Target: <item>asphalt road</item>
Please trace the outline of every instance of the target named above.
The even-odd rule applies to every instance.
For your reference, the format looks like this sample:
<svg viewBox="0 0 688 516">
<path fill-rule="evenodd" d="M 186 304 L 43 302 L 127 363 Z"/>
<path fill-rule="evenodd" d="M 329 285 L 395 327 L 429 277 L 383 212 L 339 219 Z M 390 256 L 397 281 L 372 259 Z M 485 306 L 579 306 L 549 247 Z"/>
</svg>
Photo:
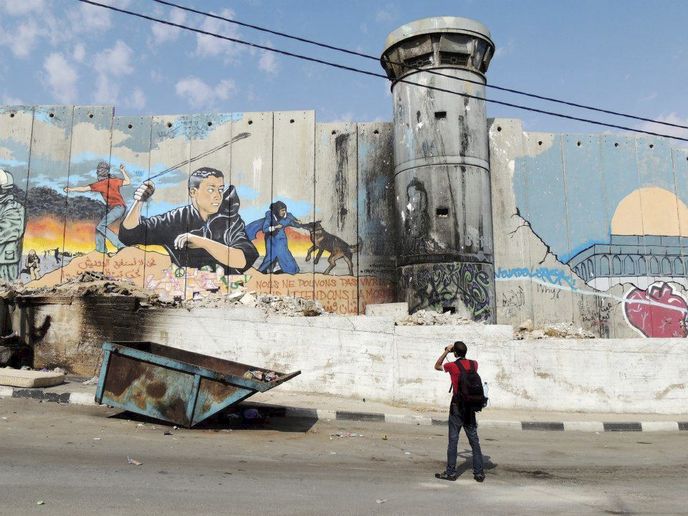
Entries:
<svg viewBox="0 0 688 516">
<path fill-rule="evenodd" d="M 268 425 L 245 427 L 222 421 L 201 429 L 185 430 L 152 422 L 113 417 L 118 412 L 100 407 L 79 407 L 5 398 L 0 401 L 0 514 L 22 515 L 27 514 L 247 514 L 495 514 L 625 514 L 638 513 L 685 514 L 688 500 L 688 433 L 624 433 L 520 432 L 486 429 L 480 434 L 487 465 L 487 479 L 481 484 L 474 482 L 468 463 L 463 464 L 463 473 L 457 482 L 435 480 L 434 473 L 443 469 L 446 444 L 446 428 L 372 423 L 315 422 L 273 418 Z M 470 456 L 463 433 L 460 442 L 461 458 L 468 460 Z M 337 437 L 336 432 L 364 434 L 360 436 Z M 127 457 L 143 464 L 129 465 Z"/>
</svg>

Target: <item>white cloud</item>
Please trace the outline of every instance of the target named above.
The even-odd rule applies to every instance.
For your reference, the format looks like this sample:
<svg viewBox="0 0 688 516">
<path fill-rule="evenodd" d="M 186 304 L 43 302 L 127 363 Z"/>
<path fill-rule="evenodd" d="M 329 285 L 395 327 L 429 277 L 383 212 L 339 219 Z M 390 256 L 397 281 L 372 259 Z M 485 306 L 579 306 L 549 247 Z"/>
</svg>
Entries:
<svg viewBox="0 0 688 516">
<path fill-rule="evenodd" d="M 96 88 L 94 94 L 94 100 L 99 103 L 109 103 L 116 104 L 118 100 L 121 80 L 123 76 L 131 74 L 134 70 L 131 61 L 133 54 L 132 49 L 122 41 L 118 40 L 114 46 L 99 53 L 95 56 L 94 69 L 97 73 L 96 84 Z"/>
<path fill-rule="evenodd" d="M 498 46 L 495 51 L 494 55 L 494 59 L 497 59 L 505 57 L 513 53 L 515 48 L 515 44 L 513 40 L 509 40 L 505 46 Z"/>
<path fill-rule="evenodd" d="M 22 16 L 34 12 L 44 12 L 46 8 L 45 0 L 9 0 L 0 4 L 0 9 L 7 14 L 11 16 Z"/>
<path fill-rule="evenodd" d="M 133 72 L 133 68 L 130 62 L 133 54 L 132 50 L 127 44 L 118 39 L 114 46 L 101 52 L 96 55 L 94 68 L 100 73 L 116 76 L 129 74 Z"/>
<path fill-rule="evenodd" d="M 20 58 L 27 57 L 31 52 L 35 46 L 39 35 L 39 29 L 37 24 L 33 20 L 29 20 L 24 23 L 22 23 L 12 31 L 12 34 L 3 34 L 3 42 L 8 45 L 15 56 Z"/>
<path fill-rule="evenodd" d="M 226 62 L 230 62 L 235 61 L 243 49 L 240 45 L 212 36 L 202 35 L 198 34 L 196 38 L 197 45 L 196 46 L 195 54 L 202 57 L 209 57 L 224 56 Z M 224 21 L 206 17 L 200 29 L 208 32 L 234 38 L 238 38 L 240 34 L 236 26 Z M 227 18 L 234 18 L 234 12 L 228 8 L 221 11 L 220 16 Z"/>
<path fill-rule="evenodd" d="M 395 21 L 398 17 L 398 8 L 392 4 L 385 4 L 384 8 L 380 9 L 376 12 L 375 17 L 376 22 L 381 23 L 389 23 Z"/>
<path fill-rule="evenodd" d="M 85 48 L 83 44 L 79 43 L 74 47 L 74 49 L 72 55 L 73 58 L 76 62 L 81 63 L 83 62 L 86 54 Z"/>
<path fill-rule="evenodd" d="M 53 95 L 59 103 L 72 103 L 77 97 L 77 86 L 78 75 L 76 71 L 64 57 L 61 53 L 52 53 L 44 61 L 43 68 L 47 75 L 46 79 Z"/>
<path fill-rule="evenodd" d="M 0 97 L 0 102 L 4 105 L 23 105 L 24 103 L 22 99 L 7 94 L 3 92 L 3 93 Z"/>
<path fill-rule="evenodd" d="M 125 106 L 138 110 L 142 110 L 146 105 L 146 98 L 144 92 L 139 88 L 135 88 L 129 96 L 129 97 L 125 99 Z"/>
<path fill-rule="evenodd" d="M 259 69 L 267 73 L 272 74 L 276 74 L 278 70 L 278 65 L 275 53 L 269 51 L 263 50 L 259 59 L 258 64 Z M 263 46 L 273 47 L 270 43 L 269 43 Z"/>
<path fill-rule="evenodd" d="M 688 130 L 674 127 L 656 124 L 648 122 L 643 122 L 637 127 L 642 130 L 674 136 L 682 138 L 688 138 Z M 688 117 L 682 117 L 678 114 L 672 112 L 667 115 L 663 115 L 654 117 L 655 120 L 662 122 L 685 126 L 688 126 Z M 671 140 L 671 145 L 677 145 L 688 146 L 688 142 L 681 142 L 677 140 Z"/>
<path fill-rule="evenodd" d="M 71 22 L 71 27 L 73 31 L 80 33 L 93 31 L 96 32 L 108 31 L 111 27 L 111 12 L 107 9 L 87 4 L 80 4 L 77 8 L 73 9 L 68 15 Z"/>
<path fill-rule="evenodd" d="M 187 101 L 192 108 L 202 108 L 211 107 L 219 101 L 227 101 L 236 91 L 236 87 L 234 82 L 230 80 L 224 80 L 214 86 L 208 84 L 198 77 L 190 76 L 177 82 L 175 89 L 177 95 Z"/>
<path fill-rule="evenodd" d="M 151 29 L 153 36 L 153 43 L 159 45 L 176 40 L 181 33 L 182 29 L 155 22 L 151 22 Z M 186 13 L 178 8 L 173 8 L 168 16 L 163 17 L 176 24 L 183 24 L 186 20 Z"/>
</svg>

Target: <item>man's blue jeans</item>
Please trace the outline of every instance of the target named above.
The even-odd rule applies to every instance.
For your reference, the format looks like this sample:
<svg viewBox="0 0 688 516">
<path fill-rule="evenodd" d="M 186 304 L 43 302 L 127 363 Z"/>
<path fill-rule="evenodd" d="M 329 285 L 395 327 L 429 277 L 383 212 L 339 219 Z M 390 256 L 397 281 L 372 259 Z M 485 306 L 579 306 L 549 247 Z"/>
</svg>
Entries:
<svg viewBox="0 0 688 516">
<path fill-rule="evenodd" d="M 96 247 L 96 251 L 102 253 L 106 253 L 106 239 L 110 241 L 118 250 L 126 246 L 119 240 L 117 235 L 113 231 L 108 228 L 108 225 L 121 218 L 125 212 L 125 207 L 120 205 L 108 209 L 105 215 L 96 227 L 95 239 Z"/>
<path fill-rule="evenodd" d="M 472 452 L 473 475 L 483 474 L 483 457 L 481 451 L 477 430 L 477 423 L 473 424 L 464 425 L 457 403 L 451 403 L 448 424 L 448 436 L 447 463 L 446 474 L 451 475 L 456 474 L 457 450 L 460 430 L 463 427 L 467 436 Z"/>
</svg>

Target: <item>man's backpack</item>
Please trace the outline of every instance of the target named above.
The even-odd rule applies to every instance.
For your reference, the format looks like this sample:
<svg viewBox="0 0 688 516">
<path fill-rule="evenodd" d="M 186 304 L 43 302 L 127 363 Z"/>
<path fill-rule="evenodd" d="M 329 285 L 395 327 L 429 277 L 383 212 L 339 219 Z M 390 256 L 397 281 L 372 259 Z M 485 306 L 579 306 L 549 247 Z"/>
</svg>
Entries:
<svg viewBox="0 0 688 516">
<path fill-rule="evenodd" d="M 461 372 L 459 379 L 459 391 L 453 395 L 458 397 L 460 404 L 463 408 L 479 412 L 487 405 L 488 399 L 484 394 L 483 383 L 481 378 L 476 370 L 474 362 L 469 360 L 469 367 L 467 370 L 459 360 L 455 361 Z"/>
</svg>

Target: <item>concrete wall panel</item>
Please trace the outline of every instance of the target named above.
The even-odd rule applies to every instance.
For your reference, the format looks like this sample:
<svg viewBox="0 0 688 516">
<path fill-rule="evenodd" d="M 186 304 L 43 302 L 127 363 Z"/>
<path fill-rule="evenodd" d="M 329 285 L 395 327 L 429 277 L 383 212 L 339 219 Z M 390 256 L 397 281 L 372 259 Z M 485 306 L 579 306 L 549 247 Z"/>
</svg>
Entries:
<svg viewBox="0 0 688 516">
<path fill-rule="evenodd" d="M 50 281 L 60 282 L 63 276 L 61 266 L 71 260 L 71 255 L 79 252 L 83 252 L 88 243 L 93 241 L 94 227 L 93 221 L 100 213 L 97 203 L 88 203 L 88 207 L 78 221 L 70 213 L 76 213 L 76 206 L 82 203 L 65 195 L 64 188 L 75 183 L 69 180 L 72 129 L 74 106 L 35 106 L 29 175 L 29 199 L 27 199 L 27 210 L 30 214 L 24 241 L 25 250 L 34 249 L 41 254 L 53 248 L 53 261 L 47 260 L 41 272 L 46 275 L 53 271 L 60 271 L 50 276 Z M 65 242 L 64 235 L 67 220 L 82 225 L 82 239 Z"/>
<path fill-rule="evenodd" d="M 304 223 L 314 221 L 315 213 L 315 113 L 311 111 L 274 112 L 274 137 L 272 203 L 283 202 L 294 217 Z M 305 258 L 310 245 L 310 239 L 306 231 L 288 227 L 283 230 L 286 236 L 286 241 L 274 241 L 272 263 L 276 260 L 281 253 L 290 253 L 293 258 L 293 262 L 288 256 L 280 260 L 280 268 L 292 275 L 298 267 L 298 273 L 306 276 L 295 278 L 277 279 L 273 273 L 273 283 L 279 289 L 272 291 L 283 295 L 296 295 L 313 300 L 317 289 L 312 261 L 306 263 Z M 287 270 L 285 264 L 292 264 Z"/>
<path fill-rule="evenodd" d="M 0 262 L 0 281 L 30 280 L 30 274 L 20 274 L 24 266 L 22 255 L 30 250 L 23 251 L 23 242 L 29 215 L 27 211 L 28 177 L 30 158 L 31 136 L 33 124 L 33 107 L 25 106 L 15 106 L 0 108 L 0 167 L 10 174 L 13 185 L 9 195 L 3 196 L 0 206 Z M 6 185 L 9 185 L 10 177 L 5 177 Z"/>
<path fill-rule="evenodd" d="M 320 223 L 314 226 L 309 251 L 306 258 L 312 260 L 316 273 L 335 276 L 346 276 L 350 282 L 341 289 L 334 289 L 337 294 L 335 299 L 328 300 L 338 313 L 356 313 L 358 305 L 358 251 L 359 247 L 357 202 L 358 196 L 358 133 L 356 125 L 351 123 L 316 124 L 315 187 L 315 221 Z"/>
<path fill-rule="evenodd" d="M 232 182 L 237 190 L 241 204 L 240 214 L 248 227 L 255 227 L 255 233 L 249 234 L 260 255 L 247 274 L 253 277 L 256 290 L 265 293 L 270 293 L 272 288 L 269 271 L 265 276 L 257 271 L 265 259 L 265 235 L 262 230 L 263 221 L 272 201 L 273 138 L 274 134 L 273 112 L 237 113 L 233 120 L 232 134 L 236 136 L 244 133 L 250 135 L 232 146 L 231 161 L 231 172 Z"/>
<path fill-rule="evenodd" d="M 358 237 L 361 243 L 358 256 L 359 313 L 365 313 L 365 305 L 392 302 L 396 300 L 395 271 L 396 236 L 396 225 L 393 175 L 394 171 L 392 140 L 393 136 L 393 128 L 391 123 L 376 122 L 376 123 L 358 123 L 358 206 Z"/>
<path fill-rule="evenodd" d="M 152 117 L 118 116 L 113 119 L 111 161 L 116 171 L 122 163 L 132 183 L 122 187 L 121 192 L 127 207 L 132 206 L 134 192 L 144 181 L 148 180 L 150 173 Z M 146 256 L 145 246 L 138 248 L 134 246 L 125 249 L 117 255 L 106 261 L 106 267 L 105 271 L 107 275 L 132 281 L 136 286 L 143 287 L 149 286 L 146 281 L 149 272 L 147 268 L 156 266 L 160 254 L 154 252 Z M 117 234 L 122 220 L 117 222 Z M 143 214 L 147 215 L 147 207 L 144 207 Z"/>
</svg>

